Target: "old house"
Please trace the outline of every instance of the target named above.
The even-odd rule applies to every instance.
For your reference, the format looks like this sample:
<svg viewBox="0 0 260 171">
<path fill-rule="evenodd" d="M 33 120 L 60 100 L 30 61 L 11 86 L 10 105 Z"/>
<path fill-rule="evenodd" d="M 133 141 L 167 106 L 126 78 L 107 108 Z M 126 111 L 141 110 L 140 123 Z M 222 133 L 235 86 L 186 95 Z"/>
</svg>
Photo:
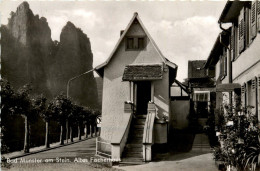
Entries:
<svg viewBox="0 0 260 171">
<path fill-rule="evenodd" d="M 204 126 L 205 126 L 209 116 L 212 111 L 213 105 L 215 102 L 215 82 L 214 78 L 215 74 L 215 69 L 214 67 L 210 67 L 206 69 L 204 68 L 203 67 L 206 62 L 206 60 L 196 60 L 192 61 L 188 61 L 188 86 L 191 92 L 190 95 L 191 100 L 192 98 L 191 109 L 192 107 L 191 116 L 191 126 L 197 129 L 197 132 L 201 132 L 203 127 Z"/>
<path fill-rule="evenodd" d="M 235 95 L 241 96 L 242 107 L 249 106 L 254 106 L 253 112 L 260 118 L 260 94 L 259 96 L 260 88 L 260 52 L 259 48 L 260 44 L 260 37 L 259 33 L 260 29 L 260 2 L 258 1 L 247 2 L 235 1 L 228 1 L 219 19 L 219 23 L 220 27 L 223 31 L 219 35 L 204 67 L 207 68 L 212 67 L 216 67 L 216 77 L 217 83 L 216 87 L 217 97 L 217 109 L 225 99 L 224 100 L 222 94 L 226 93 L 227 98 L 231 104 Z M 231 27 L 226 29 L 222 27 L 227 23 L 231 24 Z"/>
<path fill-rule="evenodd" d="M 166 58 L 162 54 L 150 35 L 144 26 L 137 13 L 136 12 L 125 30 L 121 31 L 120 38 L 108 59 L 102 64 L 95 68 L 96 72 L 103 78 L 102 122 L 102 128 L 100 137 L 97 142 L 97 153 L 103 155 L 126 162 L 135 162 L 152 161 L 152 144 L 159 144 L 163 145 L 167 143 L 168 128 L 172 124 L 168 122 L 171 120 L 171 109 L 170 88 L 175 79 L 177 71 L 177 65 L 171 62 Z"/>
</svg>

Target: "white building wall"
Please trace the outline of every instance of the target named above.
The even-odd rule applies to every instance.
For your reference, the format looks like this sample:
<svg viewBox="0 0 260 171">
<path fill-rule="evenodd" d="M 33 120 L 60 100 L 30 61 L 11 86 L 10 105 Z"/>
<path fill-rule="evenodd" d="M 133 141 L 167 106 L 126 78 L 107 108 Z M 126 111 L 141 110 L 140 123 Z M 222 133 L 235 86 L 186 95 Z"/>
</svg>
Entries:
<svg viewBox="0 0 260 171">
<path fill-rule="evenodd" d="M 113 134 L 116 134 L 121 125 L 123 117 L 124 111 L 124 101 L 129 99 L 129 81 L 122 81 L 123 73 L 126 65 L 137 63 L 162 63 L 163 61 L 150 41 L 147 36 L 147 44 L 145 49 L 140 51 L 126 50 L 125 47 L 125 41 L 122 41 L 113 57 L 108 65 L 104 68 L 103 89 L 102 114 L 102 122 L 101 137 L 107 141 L 111 141 Z M 158 81 L 154 81 L 155 89 L 155 103 L 157 106 L 160 115 L 164 114 L 169 115 L 169 79 L 168 72 L 164 72 L 163 80 Z M 126 36 L 145 36 L 145 33 L 139 24 L 133 24 L 130 28 Z"/>
</svg>

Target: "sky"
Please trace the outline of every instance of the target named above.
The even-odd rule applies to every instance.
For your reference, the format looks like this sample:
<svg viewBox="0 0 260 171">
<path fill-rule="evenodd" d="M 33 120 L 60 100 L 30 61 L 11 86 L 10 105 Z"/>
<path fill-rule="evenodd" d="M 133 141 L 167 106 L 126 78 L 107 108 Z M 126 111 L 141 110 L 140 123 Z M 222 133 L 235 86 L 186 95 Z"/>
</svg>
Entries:
<svg viewBox="0 0 260 171">
<path fill-rule="evenodd" d="M 97 66 L 107 59 L 118 41 L 120 36 L 120 30 L 124 30 L 133 16 L 134 12 L 138 12 L 139 16 L 143 22 L 144 25 L 165 57 L 178 65 L 177 80 L 182 81 L 187 78 L 188 64 L 188 60 L 206 60 L 213 46 L 218 35 L 221 31 L 217 22 L 222 11 L 227 1 L 101 1 L 57 1 L 53 0 L 45 1 L 33 1 L 28 1 L 28 2 L 33 13 L 46 18 L 52 33 L 52 39 L 59 41 L 62 28 L 66 25 L 67 21 L 71 21 L 77 27 L 81 28 L 86 35 L 90 38 L 91 46 L 93 54 L 93 67 Z M 23 1 L 14 1 L 2 0 L 0 3 L 1 24 L 7 24 L 11 11 L 16 11 L 17 6 Z"/>
</svg>

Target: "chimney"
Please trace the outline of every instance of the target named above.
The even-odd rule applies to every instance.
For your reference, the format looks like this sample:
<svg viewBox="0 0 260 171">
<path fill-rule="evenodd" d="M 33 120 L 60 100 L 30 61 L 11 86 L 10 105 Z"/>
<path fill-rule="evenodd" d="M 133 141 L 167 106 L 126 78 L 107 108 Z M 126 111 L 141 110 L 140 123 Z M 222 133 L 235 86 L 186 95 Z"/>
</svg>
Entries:
<svg viewBox="0 0 260 171">
<path fill-rule="evenodd" d="M 121 30 L 120 33 L 120 38 L 121 36 L 124 32 L 124 30 Z"/>
</svg>

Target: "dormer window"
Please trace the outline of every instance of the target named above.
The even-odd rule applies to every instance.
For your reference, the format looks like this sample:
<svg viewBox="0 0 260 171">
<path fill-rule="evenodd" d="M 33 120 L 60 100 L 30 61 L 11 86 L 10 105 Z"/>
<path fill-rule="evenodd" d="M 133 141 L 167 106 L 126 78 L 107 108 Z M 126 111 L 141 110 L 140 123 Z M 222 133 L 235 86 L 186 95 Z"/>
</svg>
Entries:
<svg viewBox="0 0 260 171">
<path fill-rule="evenodd" d="M 126 50 L 140 50 L 144 49 L 145 45 L 144 37 L 127 37 L 126 40 Z"/>
</svg>

